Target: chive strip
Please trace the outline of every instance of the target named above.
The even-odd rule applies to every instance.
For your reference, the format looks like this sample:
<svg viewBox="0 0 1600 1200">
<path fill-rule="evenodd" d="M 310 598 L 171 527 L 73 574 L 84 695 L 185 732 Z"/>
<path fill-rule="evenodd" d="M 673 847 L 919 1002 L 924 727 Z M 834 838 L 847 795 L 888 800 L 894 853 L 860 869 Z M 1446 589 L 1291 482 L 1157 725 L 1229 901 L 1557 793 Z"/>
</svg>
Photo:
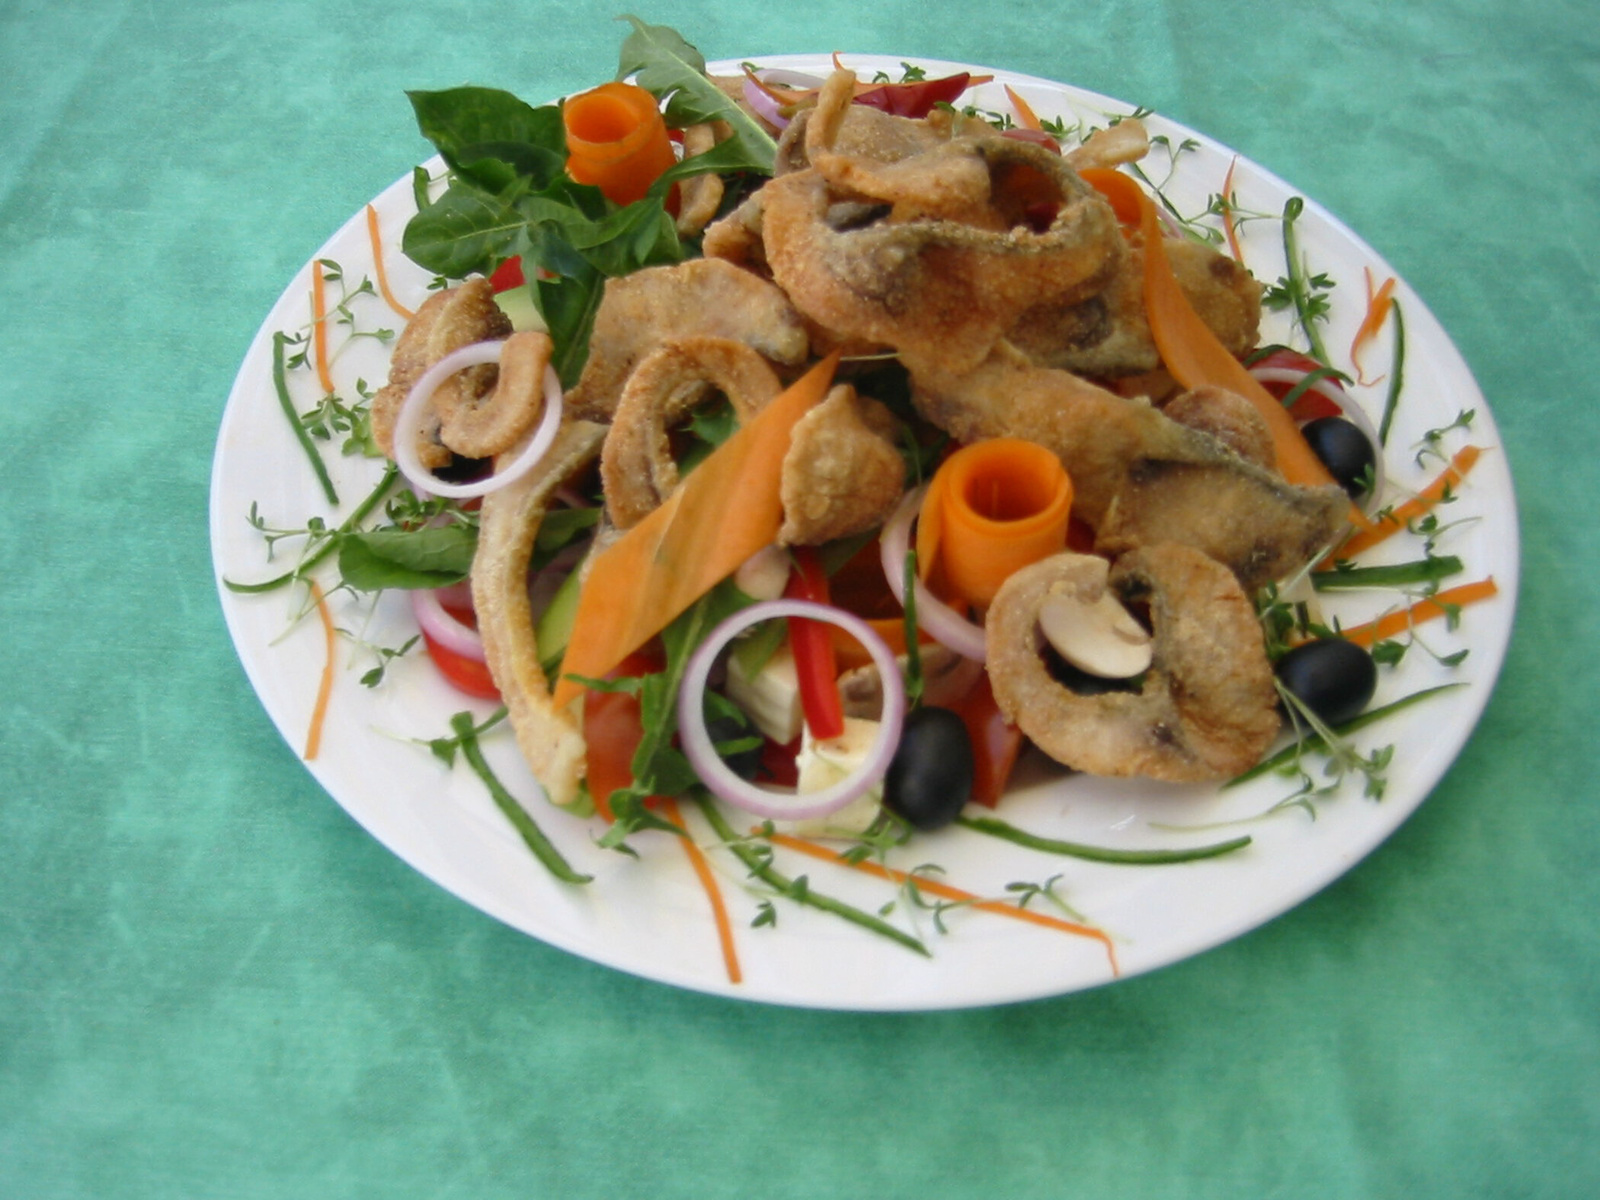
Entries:
<svg viewBox="0 0 1600 1200">
<path fill-rule="evenodd" d="M 1393 588 L 1433 583 L 1464 570 L 1463 562 L 1456 556 L 1435 556 L 1404 563 L 1365 567 L 1337 565 L 1334 570 L 1314 572 L 1310 577 L 1315 591 L 1324 591 L 1372 587 Z"/>
<path fill-rule="evenodd" d="M 557 879 L 567 883 L 580 884 L 591 882 L 592 876 L 575 871 L 515 798 L 504 788 L 483 757 L 471 714 L 463 711 L 451 717 L 451 727 L 457 736 L 462 755 L 487 788 L 497 807 L 515 828 L 531 852 Z"/>
<path fill-rule="evenodd" d="M 796 881 L 775 870 L 767 859 L 739 837 L 712 800 L 697 796 L 702 810 L 718 839 L 745 864 L 751 875 L 795 902 L 828 912 L 886 938 L 925 957 L 932 957 L 927 948 L 920 940 L 873 915 L 839 900 L 806 887 L 797 887 Z"/>
<path fill-rule="evenodd" d="M 1423 689 L 1383 706 L 1371 710 L 1332 728 L 1334 734 L 1341 737 L 1364 728 L 1436 694 L 1468 686 L 1464 683 L 1452 683 Z M 1224 788 L 1232 787 L 1276 770 L 1308 752 L 1325 752 L 1328 747 L 1321 735 L 1314 734 L 1291 744 L 1224 784 Z"/>
<path fill-rule="evenodd" d="M 261 593 L 273 590 L 299 578 L 333 552 L 338 543 L 338 535 L 349 532 L 368 516 L 389 491 L 399 473 L 398 468 L 391 462 L 387 466 L 384 474 L 374 489 L 336 530 L 326 535 L 326 540 L 322 547 L 299 563 L 294 569 L 271 579 L 255 583 L 240 583 L 224 578 L 223 583 L 230 591 L 247 594 Z"/>
<path fill-rule="evenodd" d="M 1249 845 L 1253 839 L 1247 835 L 1194 848 L 1120 850 L 1042 837 L 1011 825 L 997 818 L 958 816 L 955 823 L 965 828 L 1002 839 L 1026 848 L 1098 862 L 1125 865 L 1161 865 L 1188 862 L 1221 856 Z"/>
<path fill-rule="evenodd" d="M 1380 444 L 1386 445 L 1392 421 L 1396 411 L 1403 383 L 1406 341 L 1403 315 L 1399 302 L 1392 302 L 1391 306 L 1395 327 L 1394 357 L 1384 409 L 1379 427 Z"/>
<path fill-rule="evenodd" d="M 273 334 L 273 380 L 281 408 L 315 472 L 330 505 L 338 506 L 339 500 L 326 467 L 309 434 L 295 410 L 286 382 L 284 349 L 287 341 L 286 335 L 280 331 Z"/>
<path fill-rule="evenodd" d="M 1304 210 L 1303 197 L 1293 196 L 1285 204 L 1282 221 L 1284 249 L 1291 295 L 1300 325 L 1309 342 L 1311 355 L 1326 365 L 1332 362 L 1315 324 L 1315 318 L 1308 312 L 1307 285 L 1295 230 L 1295 222 Z"/>
<path fill-rule="evenodd" d="M 1289 408 L 1317 383 L 1327 379 L 1338 381 L 1348 381 L 1348 377 L 1334 368 L 1323 366 L 1309 372 L 1281 398 L 1282 407 Z"/>
</svg>

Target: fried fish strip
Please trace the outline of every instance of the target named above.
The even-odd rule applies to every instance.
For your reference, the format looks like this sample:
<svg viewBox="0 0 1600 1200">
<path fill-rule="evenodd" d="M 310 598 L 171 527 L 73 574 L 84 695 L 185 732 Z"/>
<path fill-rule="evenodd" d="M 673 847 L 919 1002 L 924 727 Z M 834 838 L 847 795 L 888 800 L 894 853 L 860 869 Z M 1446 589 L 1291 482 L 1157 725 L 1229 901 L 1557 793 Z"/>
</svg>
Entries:
<svg viewBox="0 0 1600 1200">
<path fill-rule="evenodd" d="M 538 530 L 557 487 L 598 454 L 605 432 L 604 426 L 579 421 L 565 423 L 548 455 L 532 473 L 484 497 L 480 513 L 479 540 L 471 571 L 472 596 L 487 664 L 504 702 L 520 750 L 553 804 L 566 805 L 574 801 L 584 771 L 585 743 L 576 712 L 552 705 L 550 682 L 542 671 L 528 589 L 528 569 Z"/>
</svg>

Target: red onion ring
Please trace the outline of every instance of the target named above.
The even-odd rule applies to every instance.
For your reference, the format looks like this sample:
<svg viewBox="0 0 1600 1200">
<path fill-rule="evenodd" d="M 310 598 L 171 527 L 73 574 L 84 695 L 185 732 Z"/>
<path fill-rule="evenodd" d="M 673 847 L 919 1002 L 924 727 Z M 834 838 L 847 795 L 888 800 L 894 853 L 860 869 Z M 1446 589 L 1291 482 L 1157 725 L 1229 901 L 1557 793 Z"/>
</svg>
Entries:
<svg viewBox="0 0 1600 1200">
<path fill-rule="evenodd" d="M 444 356 L 421 376 L 407 397 L 396 417 L 394 432 L 394 456 L 397 466 L 414 488 L 434 495 L 460 499 L 482 496 L 512 482 L 529 472 L 549 449 L 558 432 L 563 413 L 563 392 L 553 367 L 547 366 L 544 379 L 545 400 L 542 419 L 506 467 L 485 478 L 460 485 L 440 479 L 420 463 L 416 449 L 417 433 L 425 407 L 438 387 L 449 377 L 468 367 L 499 362 L 504 343 L 497 340 L 466 345 Z"/>
<path fill-rule="evenodd" d="M 743 85 L 743 96 L 748 105 L 763 119 L 780 130 L 786 128 L 790 119 L 782 114 L 780 104 L 746 74 Z M 804 89 L 819 88 L 824 81 L 816 77 L 798 72 L 779 69 L 762 69 L 755 72 L 757 78 L 762 82 L 779 84 Z"/>
<path fill-rule="evenodd" d="M 966 619 L 941 601 L 919 580 L 914 580 L 914 595 L 918 627 L 931 637 L 963 657 L 979 662 L 986 660 L 986 639 L 984 630 Z M 905 563 L 910 544 L 910 530 L 927 489 L 925 485 L 908 493 L 880 534 L 881 561 L 888 587 L 901 605 L 905 604 L 904 579 Z"/>
<path fill-rule="evenodd" d="M 485 661 L 485 653 L 481 637 L 476 630 L 456 619 L 444 606 L 443 600 L 455 589 L 432 589 L 421 588 L 409 590 L 413 612 L 420 628 L 434 642 L 461 657 L 481 662 Z"/>
<path fill-rule="evenodd" d="M 678 695 L 679 736 L 682 749 L 698 775 L 718 797 L 743 810 L 766 819 L 791 820 L 824 817 L 855 801 L 883 779 L 900 741 L 907 703 L 899 666 L 893 651 L 863 620 L 838 608 L 809 601 L 782 599 L 750 605 L 722 621 L 696 649 L 688 662 Z M 860 766 L 843 780 L 817 792 L 785 793 L 769 791 L 738 777 L 717 752 L 704 722 L 704 695 L 709 676 L 719 652 L 744 629 L 769 619 L 800 617 L 831 623 L 858 639 L 879 669 L 883 685 L 883 708 L 876 739 Z"/>
<path fill-rule="evenodd" d="M 1307 392 L 1314 392 L 1336 405 L 1343 416 L 1361 429 L 1373 447 L 1375 460 L 1374 485 L 1367 494 L 1362 506 L 1369 507 L 1383 491 L 1386 485 L 1386 476 L 1378 431 L 1365 411 L 1332 379 L 1323 376 L 1307 387 Z M 1292 386 L 1300 384 L 1310 373 L 1290 367 L 1275 367 L 1257 366 L 1248 369 L 1258 382 Z"/>
</svg>

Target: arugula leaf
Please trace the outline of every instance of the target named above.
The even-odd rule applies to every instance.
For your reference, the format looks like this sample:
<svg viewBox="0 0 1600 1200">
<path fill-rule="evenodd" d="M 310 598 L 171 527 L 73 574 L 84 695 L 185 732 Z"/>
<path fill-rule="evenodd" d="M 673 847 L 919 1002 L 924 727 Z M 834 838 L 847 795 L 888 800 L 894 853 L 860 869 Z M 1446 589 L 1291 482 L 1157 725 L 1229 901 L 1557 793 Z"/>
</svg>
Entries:
<svg viewBox="0 0 1600 1200">
<path fill-rule="evenodd" d="M 667 172 L 673 179 L 710 170 L 722 171 L 748 169 L 771 174 L 776 150 L 775 140 L 706 76 L 704 58 L 697 49 L 669 26 L 648 25 L 633 15 L 623 17 L 634 27 L 621 46 L 617 79 L 634 77 L 634 82 L 665 101 L 665 118 L 670 125 L 678 128 L 718 120 L 727 122 L 733 134 L 706 155 L 696 156 Z"/>
<path fill-rule="evenodd" d="M 459 279 L 475 272 L 486 273 L 497 262 L 513 254 L 526 228 L 527 218 L 514 207 L 489 192 L 459 180 L 453 182 L 437 200 L 411 217 L 402 235 L 401 251 L 422 267 L 448 278 Z"/>
<path fill-rule="evenodd" d="M 345 583 L 358 591 L 375 591 L 387 588 L 435 588 L 460 582 L 468 576 L 477 539 L 474 527 L 454 524 L 413 530 L 389 528 L 344 533 L 339 536 L 339 569 Z"/>
<path fill-rule="evenodd" d="M 463 87 L 438 91 L 407 91 L 420 131 L 437 149 L 456 175 L 496 194 L 529 178 L 536 189 L 543 189 L 563 174 L 566 154 L 565 135 L 559 108 L 551 104 L 536 109 L 507 91 L 481 87 Z"/>
</svg>

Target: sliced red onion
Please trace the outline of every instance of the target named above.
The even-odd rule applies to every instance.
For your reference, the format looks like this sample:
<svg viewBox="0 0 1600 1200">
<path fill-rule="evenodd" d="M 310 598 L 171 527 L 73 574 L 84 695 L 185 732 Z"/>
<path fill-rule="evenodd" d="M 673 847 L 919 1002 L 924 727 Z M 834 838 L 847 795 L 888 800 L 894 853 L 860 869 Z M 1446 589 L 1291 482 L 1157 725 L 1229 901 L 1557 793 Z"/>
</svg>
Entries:
<svg viewBox="0 0 1600 1200">
<path fill-rule="evenodd" d="M 549 449 L 558 432 L 563 412 L 563 396 L 559 379 L 552 367 L 547 366 L 544 379 L 545 400 L 542 418 L 507 466 L 485 478 L 460 485 L 440 479 L 420 463 L 415 446 L 421 418 L 434 392 L 447 378 L 468 367 L 499 362 L 504 344 L 501 340 L 466 345 L 444 356 L 424 373 L 409 393 L 396 418 L 393 436 L 396 464 L 414 488 L 433 495 L 461 499 L 482 496 L 512 482 L 529 472 Z"/>
<path fill-rule="evenodd" d="M 986 640 L 984 631 L 938 599 L 920 580 L 914 580 L 914 595 L 918 627 L 935 640 L 964 657 L 981 663 L 986 659 Z M 926 485 L 905 495 L 893 516 L 880 533 L 881 560 L 887 584 L 898 602 L 905 604 L 904 585 L 905 563 L 910 544 L 911 528 L 927 490 Z"/>
<path fill-rule="evenodd" d="M 787 127 L 790 119 L 782 114 L 779 102 L 764 90 L 747 75 L 743 84 L 743 94 L 746 101 L 754 111 L 769 123 L 780 130 Z M 817 77 L 798 72 L 779 69 L 762 69 L 754 72 L 761 82 L 789 86 L 801 89 L 811 89 L 820 87 L 824 81 Z"/>
<path fill-rule="evenodd" d="M 424 633 L 436 643 L 459 656 L 481 662 L 485 660 L 485 653 L 481 637 L 476 630 L 456 619 L 444 606 L 446 595 L 454 589 L 421 589 L 410 589 L 412 608 L 419 626 Z"/>
<path fill-rule="evenodd" d="M 1384 491 L 1386 479 L 1381 442 L 1376 428 L 1364 409 L 1331 378 L 1323 377 L 1313 382 L 1306 390 L 1316 393 L 1336 405 L 1344 417 L 1363 430 L 1375 452 L 1374 486 L 1367 494 L 1362 506 L 1370 506 Z M 1288 367 L 1257 366 L 1250 368 L 1250 374 L 1260 382 L 1294 387 L 1302 382 L 1310 372 Z"/>
<path fill-rule="evenodd" d="M 754 604 L 732 615 L 716 626 L 690 657 L 678 696 L 679 733 L 682 750 L 701 779 L 720 799 L 762 818 L 784 820 L 810 819 L 829 815 L 859 798 L 884 778 L 898 745 L 906 711 L 906 696 L 898 662 L 892 650 L 863 620 L 840 609 L 810 601 L 782 599 Z M 764 620 L 799 617 L 831 623 L 861 642 L 878 668 L 883 684 L 883 707 L 876 740 L 856 771 L 829 787 L 816 792 L 794 793 L 770 791 L 738 777 L 717 752 L 704 721 L 704 695 L 711 670 L 720 651 L 743 630 Z"/>
</svg>

